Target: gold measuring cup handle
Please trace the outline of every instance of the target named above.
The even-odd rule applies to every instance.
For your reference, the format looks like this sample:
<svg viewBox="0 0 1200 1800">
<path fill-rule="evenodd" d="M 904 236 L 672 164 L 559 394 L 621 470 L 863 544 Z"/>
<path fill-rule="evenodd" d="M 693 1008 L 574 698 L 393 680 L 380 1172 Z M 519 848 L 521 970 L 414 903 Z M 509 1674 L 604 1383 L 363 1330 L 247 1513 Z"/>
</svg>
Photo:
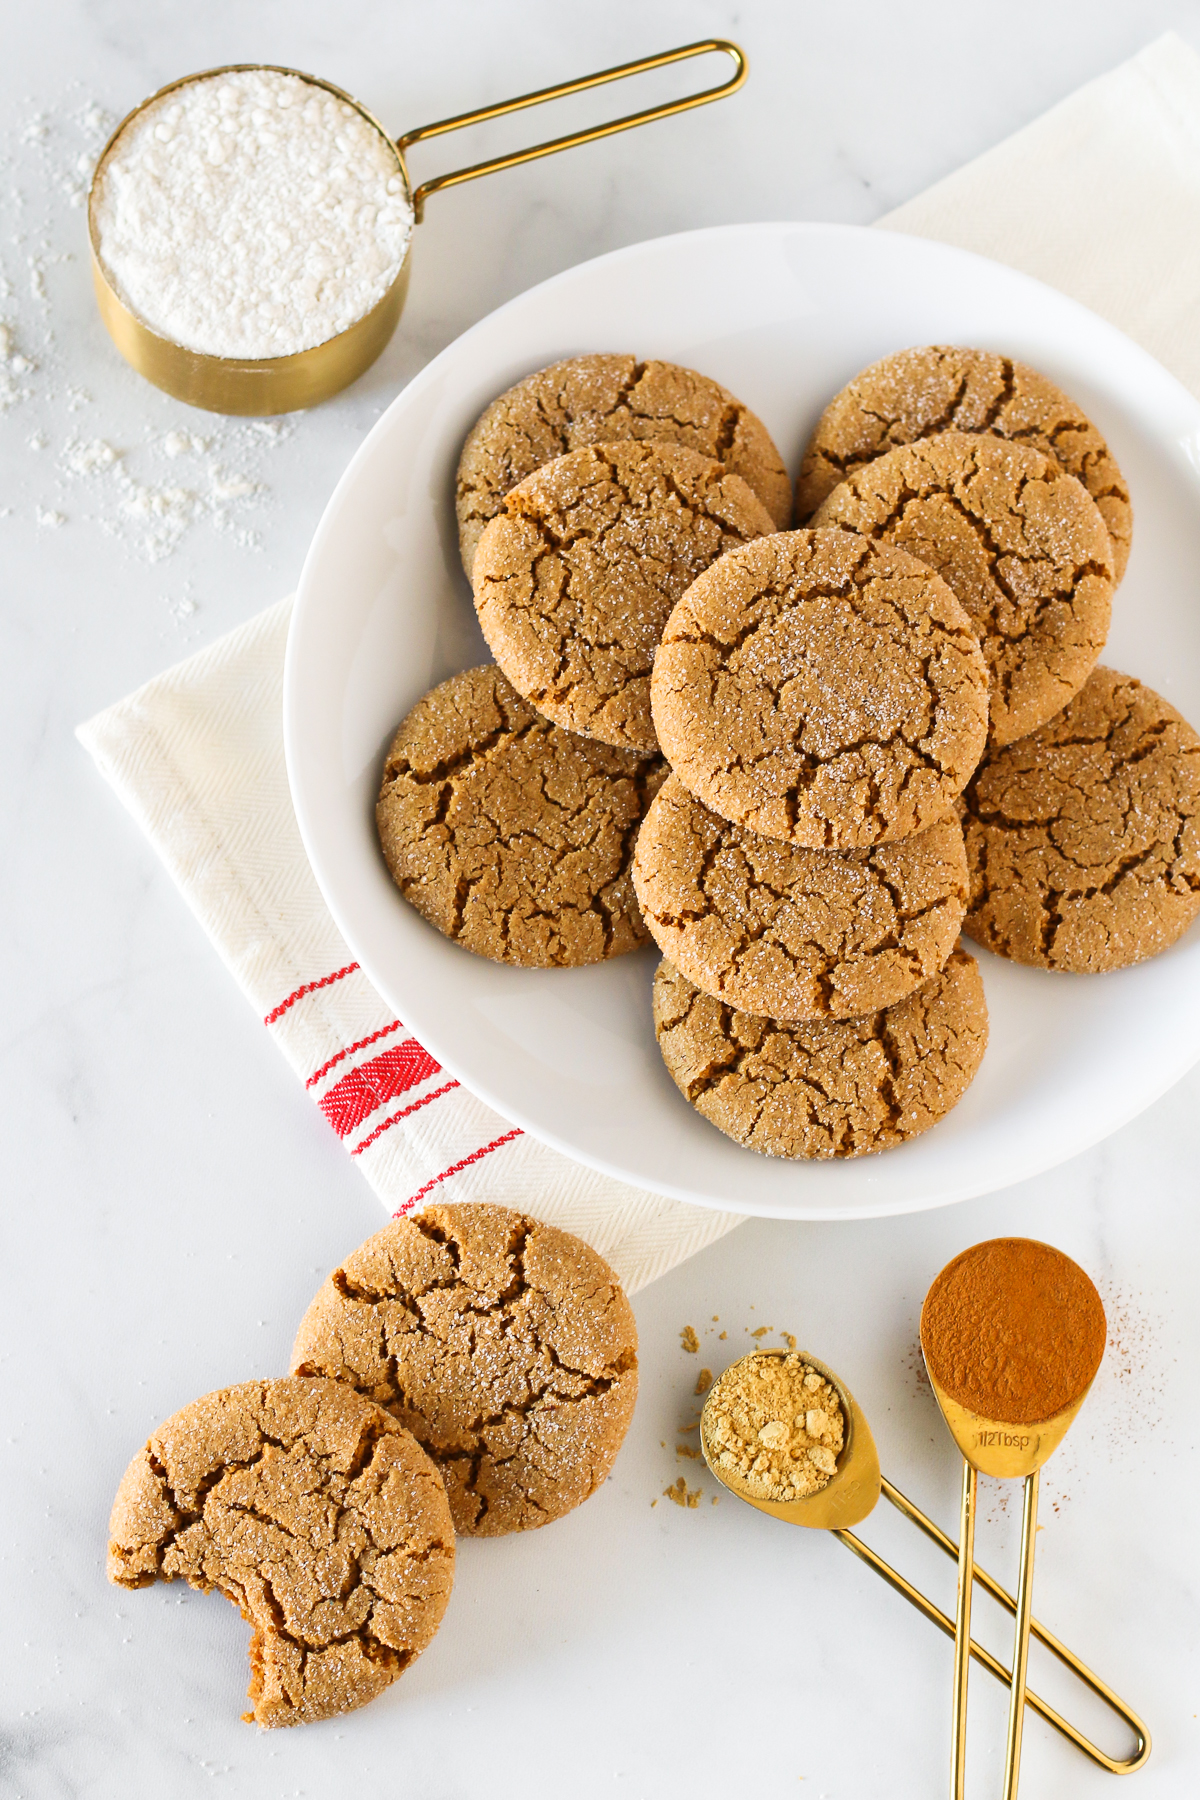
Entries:
<svg viewBox="0 0 1200 1800">
<path fill-rule="evenodd" d="M 1117 1776 L 1136 1772 L 1148 1760 L 1152 1745 L 1145 1724 L 1120 1697 L 1036 1618 L 1030 1620 L 1029 1632 L 1128 1726 L 1137 1744 L 1133 1757 L 1122 1759 L 1111 1758 L 1029 1687 L 1025 1687 L 1024 1702 L 1100 1767 Z M 842 1543 L 948 1636 L 955 1638 L 955 1622 L 864 1542 L 847 1529 L 835 1533 Z M 891 1503 L 953 1560 L 958 1561 L 959 1547 L 943 1530 L 884 1476 L 880 1490 Z M 1019 1604 L 997 1580 L 976 1564 L 974 1571 L 975 1580 L 1014 1616 Z M 1011 1687 L 1012 1673 L 987 1650 L 972 1639 L 969 1652 L 994 1678 Z"/>
<path fill-rule="evenodd" d="M 974 1546 L 977 1492 L 977 1473 L 973 1465 L 964 1459 L 960 1516 L 957 1607 L 955 1623 L 954 1694 L 951 1740 L 951 1800 L 964 1800 L 968 1686 L 971 1651 L 971 1616 L 974 1579 Z M 1024 1687 L 1022 1683 L 1021 1707 L 1023 1713 Z"/>
<path fill-rule="evenodd" d="M 727 54 L 735 64 L 734 72 L 725 82 L 686 97 L 627 115 L 602 125 L 571 133 L 513 153 L 493 158 L 424 182 L 411 193 L 416 222 L 422 219 L 425 199 L 431 194 L 487 175 L 698 107 L 736 91 L 747 81 L 748 65 L 744 52 L 733 42 L 712 37 L 414 129 L 395 140 L 402 159 L 412 144 L 611 82 L 712 52 Z"/>
<path fill-rule="evenodd" d="M 1003 1790 L 1004 1800 L 1016 1800 L 1021 1754 L 1029 1642 L 1031 1630 L 1035 1540 L 1039 1486 L 1039 1470 L 1035 1469 L 1025 1478 L 1024 1487 L 1019 1581 L 1015 1619 L 1014 1649 Z"/>
</svg>

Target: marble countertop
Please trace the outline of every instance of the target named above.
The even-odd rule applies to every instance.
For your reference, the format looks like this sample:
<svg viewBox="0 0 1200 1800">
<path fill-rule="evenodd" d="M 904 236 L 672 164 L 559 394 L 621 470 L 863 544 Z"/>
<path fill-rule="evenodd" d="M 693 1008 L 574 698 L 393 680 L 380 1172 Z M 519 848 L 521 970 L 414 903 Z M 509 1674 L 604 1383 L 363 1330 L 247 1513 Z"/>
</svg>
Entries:
<svg viewBox="0 0 1200 1800">
<path fill-rule="evenodd" d="M 9 12 L 0 69 L 0 322 L 0 565 L 3 569 L 3 1155 L 0 1575 L 0 1796 L 338 1795 L 373 1785 L 420 1800 L 473 1796 L 694 1796 L 723 1791 L 922 1800 L 946 1785 L 951 1647 L 829 1538 L 795 1533 L 724 1498 L 698 1463 L 677 1457 L 701 1362 L 717 1367 L 761 1325 L 793 1332 L 843 1374 L 869 1413 L 886 1473 L 952 1529 L 958 1464 L 920 1375 L 915 1342 L 918 1305 L 932 1274 L 966 1243 L 1005 1231 L 1051 1238 L 1098 1276 L 1114 1330 L 1097 1390 L 1045 1479 L 1035 1609 L 1146 1715 L 1157 1747 L 1136 1791 L 1177 1797 L 1200 1790 L 1200 1558 L 1191 1517 L 1200 1464 L 1197 1154 L 1200 1069 L 1097 1150 L 1020 1187 L 931 1215 L 847 1225 L 748 1224 L 637 1297 L 644 1375 L 637 1416 L 612 1480 L 585 1508 L 540 1534 L 461 1545 L 456 1591 L 441 1634 L 405 1679 L 366 1711 L 317 1728 L 261 1734 L 242 1724 L 247 1630 L 226 1602 L 171 1586 L 124 1594 L 103 1582 L 104 1523 L 120 1471 L 155 1422 L 206 1389 L 284 1368 L 295 1325 L 320 1275 L 381 1221 L 376 1202 L 242 1000 L 156 860 L 71 736 L 77 722 L 292 588 L 322 506 L 347 459 L 398 387 L 464 327 L 543 276 L 626 242 L 709 223 L 776 216 L 868 223 L 1172 26 L 1200 50 L 1199 0 L 1021 0 L 822 8 L 789 0 L 613 0 L 603 9 L 481 0 L 156 9 L 132 0 L 48 0 Z M 737 37 L 753 63 L 750 87 L 731 102 L 436 198 L 420 231 L 403 328 L 373 371 L 336 401 L 278 426 L 213 420 L 154 393 L 121 364 L 101 330 L 89 290 L 80 195 L 108 122 L 180 72 L 258 57 L 327 75 L 399 129 L 707 33 Z M 1110 1780 L 1029 1720 L 1023 1793 L 1101 1795 Z M 980 1674 L 972 1685 L 970 1794 L 1000 1791 L 1003 1690 Z M 862 1532 L 952 1610 L 954 1571 L 899 1520 L 874 1516 Z M 984 1483 L 978 1554 L 994 1573 L 1016 1570 L 1015 1494 Z M 415 179 L 522 140 L 521 121 L 413 155 Z M 1122 1737 L 1033 1653 L 1030 1681 L 1120 1752 Z M 980 1599 L 976 1632 L 1004 1657 L 1008 1631 Z M 678 1508 L 662 1495 L 681 1473 L 700 1503 Z M 593 97 L 551 124 L 603 116 Z M 682 87 L 678 75 L 646 81 L 646 97 Z M 687 1324 L 702 1335 L 699 1358 L 679 1346 Z"/>
</svg>

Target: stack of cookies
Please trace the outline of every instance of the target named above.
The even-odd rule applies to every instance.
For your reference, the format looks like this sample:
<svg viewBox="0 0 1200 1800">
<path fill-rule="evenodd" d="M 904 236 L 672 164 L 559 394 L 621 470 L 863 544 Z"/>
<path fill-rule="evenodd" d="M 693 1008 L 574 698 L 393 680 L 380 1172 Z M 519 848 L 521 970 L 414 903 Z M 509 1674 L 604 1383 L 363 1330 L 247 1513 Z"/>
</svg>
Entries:
<svg viewBox="0 0 1200 1800">
<path fill-rule="evenodd" d="M 692 1106 L 736 1141 L 776 1157 L 850 1157 L 895 1145 L 936 1123 L 966 1091 L 986 1048 L 987 1015 L 978 963 L 957 945 L 959 930 L 1015 960 L 1084 973 L 1112 969 L 1165 949 L 1200 910 L 1200 739 L 1167 703 L 1133 680 L 1096 667 L 1132 537 L 1129 492 L 1103 438 L 1077 406 L 1037 372 L 997 355 L 937 347 L 903 352 L 865 370 L 825 409 L 804 455 L 795 498 L 766 429 L 733 395 L 695 371 L 618 356 L 577 357 L 531 376 L 490 405 L 466 441 L 457 480 L 461 551 L 494 664 L 451 678 L 413 708 L 389 750 L 377 815 L 382 849 L 401 892 L 444 932 L 478 953 L 528 966 L 568 966 L 619 954 L 653 937 L 665 955 L 653 987 L 656 1032 L 667 1069 Z"/>
</svg>

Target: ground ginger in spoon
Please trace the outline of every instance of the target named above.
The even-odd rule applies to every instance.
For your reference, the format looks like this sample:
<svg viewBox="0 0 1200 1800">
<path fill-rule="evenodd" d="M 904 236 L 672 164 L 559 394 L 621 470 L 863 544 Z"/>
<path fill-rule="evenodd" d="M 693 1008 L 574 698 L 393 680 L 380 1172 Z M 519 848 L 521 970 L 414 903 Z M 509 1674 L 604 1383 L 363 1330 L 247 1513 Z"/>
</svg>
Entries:
<svg viewBox="0 0 1200 1800">
<path fill-rule="evenodd" d="M 844 1417 L 839 1397 L 833 1386 L 799 1354 L 782 1356 L 766 1354 L 744 1358 L 730 1367 L 714 1385 L 706 1403 L 706 1431 L 720 1465 L 754 1498 L 781 1501 L 795 1500 L 819 1492 L 832 1478 L 844 1440 Z"/>
</svg>

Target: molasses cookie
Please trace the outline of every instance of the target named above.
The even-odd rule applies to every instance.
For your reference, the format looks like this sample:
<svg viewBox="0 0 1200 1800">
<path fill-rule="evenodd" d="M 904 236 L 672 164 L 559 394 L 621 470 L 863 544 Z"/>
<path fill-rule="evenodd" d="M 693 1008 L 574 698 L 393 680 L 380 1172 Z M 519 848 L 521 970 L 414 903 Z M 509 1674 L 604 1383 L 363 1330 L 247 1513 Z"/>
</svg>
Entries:
<svg viewBox="0 0 1200 1800">
<path fill-rule="evenodd" d="M 971 875 L 971 899 L 964 930 L 982 945 L 1017 962 L 1083 974 L 1116 969 L 1154 956 L 1174 943 L 1200 912 L 1200 737 L 1172 706 L 1136 679 L 1099 666 L 1065 710 L 1026 739 L 988 753 L 963 797 L 964 830 Z"/>
<path fill-rule="evenodd" d="M 384 858 L 401 893 L 438 929 L 477 954 L 527 967 L 574 966 L 621 954 L 647 941 L 628 872 L 634 838 L 647 806 L 665 773 L 663 765 L 562 730 L 532 710 L 493 664 L 454 675 L 418 702 L 400 727 L 388 752 L 375 817 Z"/>
<path fill-rule="evenodd" d="M 669 962 L 698 987 L 739 1009 L 784 1020 L 853 1017 L 892 1005 L 938 972 L 954 947 L 969 896 L 967 866 L 960 825 L 952 814 L 909 838 L 867 849 L 840 851 L 812 850 L 761 836 L 718 817 L 693 798 L 673 775 L 655 797 L 638 838 L 633 867 L 634 884 L 645 923 Z"/>
<path fill-rule="evenodd" d="M 725 550 L 773 531 L 772 518 L 739 475 L 730 474 L 719 461 L 678 445 L 628 441 L 583 448 L 553 460 L 512 489 L 480 538 L 472 567 L 475 602 L 484 638 L 513 686 L 544 715 L 565 728 L 647 756 L 659 749 L 650 713 L 650 671 L 666 619 L 687 586 Z"/>
<path fill-rule="evenodd" d="M 198 1399 L 160 1425 L 123 1474 L 111 1513 L 108 1578 L 126 1588 L 182 1578 L 199 1591 L 219 1590 L 235 1603 L 252 1626 L 249 1720 L 268 1727 L 311 1722 L 355 1709 L 389 1686 L 428 1644 L 438 1628 L 451 1591 L 455 1552 L 450 1510 L 439 1472 L 408 1431 L 381 1409 L 337 1382 L 284 1379 L 245 1382 Z"/>
<path fill-rule="evenodd" d="M 456 1528 L 467 1535 L 494 1536 L 543 1525 L 564 1515 L 590 1496 L 609 1474 L 632 1415 L 637 1389 L 636 1327 L 630 1307 L 610 1267 L 579 1238 L 510 1210 L 483 1204 L 433 1205 L 411 1218 L 396 1220 L 359 1247 L 321 1287 L 300 1326 L 291 1361 L 295 1373 L 332 1376 L 390 1411 L 423 1445 L 442 1471 Z"/>
<path fill-rule="evenodd" d="M 987 734 L 987 671 L 971 622 L 940 576 L 905 552 L 841 530 L 807 530 L 773 535 L 727 553 L 692 584 L 669 617 L 651 677 L 652 713 L 661 747 L 684 785 L 716 813 L 755 832 L 816 849 L 860 848 L 915 833 L 945 814 L 978 762 Z"/>
<path fill-rule="evenodd" d="M 655 977 L 653 1001 L 656 1034 L 667 1070 L 687 1100 L 722 1132 L 747 1147 L 774 1157 L 821 1159 L 858 1156 L 895 1146 L 936 1124 L 959 1101 L 979 1067 L 987 1042 L 987 1010 L 977 961 L 962 950 L 954 950 L 940 973 L 895 1006 L 856 1019 L 789 1024 L 740 1011 L 701 991 L 664 960 Z"/>
<path fill-rule="evenodd" d="M 596 354 L 570 358 L 526 377 L 490 405 L 467 437 L 457 475 L 457 510 L 463 566 L 471 577 L 476 545 L 487 523 L 500 512 L 505 494 L 522 479 L 553 458 L 589 445 L 629 439 L 675 442 L 718 460 L 743 479 L 769 511 L 776 529 L 791 523 L 792 487 L 781 457 L 761 421 L 721 385 L 692 370 L 661 361 L 640 362 L 632 356 Z"/>
<path fill-rule="evenodd" d="M 1085 681 L 1103 647 L 1110 621 L 1113 584 L 1110 540 L 1101 515 L 1079 482 L 1044 453 L 988 437 L 948 432 L 880 457 L 844 481 L 819 508 L 815 524 L 843 526 L 911 552 L 940 574 L 963 605 L 979 637 L 989 671 L 990 736 L 994 743 L 1005 744 L 1027 734 L 1060 710 Z"/>
<path fill-rule="evenodd" d="M 820 419 L 804 455 L 796 492 L 797 519 L 805 522 L 842 480 L 866 463 L 895 448 L 949 430 L 1013 439 L 1054 457 L 1068 473 L 1080 480 L 1098 507 L 1112 541 L 1116 581 L 1122 579 L 1128 559 L 1132 528 L 1132 509 L 1125 480 L 1106 443 L 1084 412 L 1047 378 L 1023 363 L 983 351 L 941 346 L 904 350 L 868 367 L 834 398 Z"/>
</svg>

